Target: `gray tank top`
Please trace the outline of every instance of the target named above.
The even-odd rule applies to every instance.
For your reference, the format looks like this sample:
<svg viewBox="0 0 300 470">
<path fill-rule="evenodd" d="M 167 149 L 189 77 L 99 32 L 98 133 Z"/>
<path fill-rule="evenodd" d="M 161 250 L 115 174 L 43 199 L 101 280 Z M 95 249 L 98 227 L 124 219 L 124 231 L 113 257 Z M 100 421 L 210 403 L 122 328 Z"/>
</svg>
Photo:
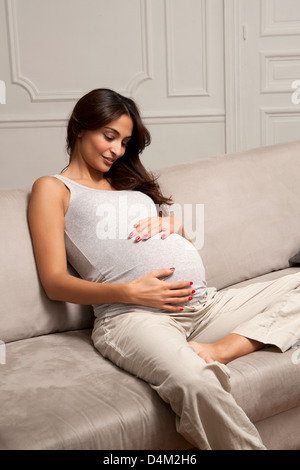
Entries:
<svg viewBox="0 0 300 470">
<path fill-rule="evenodd" d="M 137 221 L 143 218 L 157 216 L 157 208 L 151 198 L 138 191 L 114 191 L 93 189 L 82 185 L 62 175 L 52 175 L 64 183 L 70 191 L 69 205 L 65 217 L 65 242 L 68 261 L 82 278 L 93 282 L 110 283 L 122 283 L 131 281 L 151 271 L 166 268 L 175 267 L 175 272 L 164 280 L 188 280 L 193 282 L 193 288 L 196 292 L 193 296 L 193 300 L 197 300 L 204 295 L 206 291 L 205 272 L 201 258 L 193 245 L 180 235 L 172 234 L 163 240 L 160 233 L 146 241 L 135 242 L 129 235 Z M 93 305 L 95 316 L 101 318 L 135 310 L 154 310 L 144 306 L 117 303 Z"/>
</svg>

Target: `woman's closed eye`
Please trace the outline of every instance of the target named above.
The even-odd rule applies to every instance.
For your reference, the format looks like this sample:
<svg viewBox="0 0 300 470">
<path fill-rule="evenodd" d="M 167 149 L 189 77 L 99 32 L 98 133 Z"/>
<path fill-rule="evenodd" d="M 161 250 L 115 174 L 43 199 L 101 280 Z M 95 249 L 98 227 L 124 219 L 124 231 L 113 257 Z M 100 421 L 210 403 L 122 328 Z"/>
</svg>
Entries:
<svg viewBox="0 0 300 470">
<path fill-rule="evenodd" d="M 110 142 L 111 142 L 116 138 L 115 136 L 111 136 L 106 134 L 104 134 L 105 139 Z M 128 144 L 130 139 L 129 140 L 123 141 L 122 141 L 121 145 L 126 148 Z"/>
<path fill-rule="evenodd" d="M 104 134 L 105 139 L 110 142 L 114 140 L 115 136 L 110 136 L 106 134 Z"/>
</svg>

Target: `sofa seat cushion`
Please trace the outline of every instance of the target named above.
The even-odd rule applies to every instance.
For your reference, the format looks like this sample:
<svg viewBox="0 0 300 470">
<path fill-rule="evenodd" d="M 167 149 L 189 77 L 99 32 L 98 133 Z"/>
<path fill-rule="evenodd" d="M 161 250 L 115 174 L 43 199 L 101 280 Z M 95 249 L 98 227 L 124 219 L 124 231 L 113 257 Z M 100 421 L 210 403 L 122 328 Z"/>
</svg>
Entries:
<svg viewBox="0 0 300 470">
<path fill-rule="evenodd" d="M 239 404 L 254 423 L 287 410 L 300 406 L 300 349 L 292 348 L 284 353 L 282 353 L 275 347 L 266 347 L 266 348 L 235 360 L 228 364 L 231 375 L 231 391 L 238 404 Z"/>
<path fill-rule="evenodd" d="M 171 410 L 146 383 L 121 370 L 100 356 L 93 346 L 90 338 L 91 330 L 81 330 L 71 332 L 57 333 L 6 344 L 6 364 L 1 365 L 0 390 L 1 409 L 0 424 L 0 449 L 14 450 L 19 449 L 63 450 L 120 449 L 186 449 L 191 446 L 176 432 L 174 415 Z M 300 405 L 300 367 L 292 362 L 294 349 L 283 354 L 270 347 L 229 363 L 233 396 L 254 422 Z"/>
<path fill-rule="evenodd" d="M 80 330 L 71 332 L 57 333 L 6 344 L 6 364 L 1 364 L 0 387 L 1 412 L 0 417 L 0 450 L 32 450 L 148 449 L 185 449 L 191 446 L 176 432 L 174 415 L 170 409 L 146 383 L 120 370 L 111 363 L 100 356 L 93 346 L 90 338 L 92 330 Z"/>
<path fill-rule="evenodd" d="M 292 349 L 283 354 L 276 347 L 267 347 L 250 355 L 242 357 L 228 364 L 231 374 L 232 393 L 238 402 L 253 422 L 259 421 L 278 413 L 300 405 L 300 369 L 299 365 L 300 355 Z M 284 276 L 300 271 L 299 267 L 294 267 L 272 272 L 237 284 L 231 287 L 240 288 L 256 282 L 265 282 L 274 280 Z"/>
</svg>

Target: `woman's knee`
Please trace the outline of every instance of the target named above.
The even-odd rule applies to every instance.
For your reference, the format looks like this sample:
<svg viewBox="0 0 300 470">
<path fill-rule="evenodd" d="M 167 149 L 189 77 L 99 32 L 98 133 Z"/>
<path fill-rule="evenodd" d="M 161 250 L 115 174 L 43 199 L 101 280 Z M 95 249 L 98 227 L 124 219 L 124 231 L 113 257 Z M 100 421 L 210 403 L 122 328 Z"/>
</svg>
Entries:
<svg viewBox="0 0 300 470">
<path fill-rule="evenodd" d="M 153 386 L 153 387 L 165 401 L 172 402 L 186 400 L 191 400 L 193 396 L 204 403 L 213 399 L 213 397 L 217 397 L 221 395 L 225 392 L 230 392 L 230 377 L 227 367 L 219 363 L 206 364 L 204 361 L 199 358 L 199 366 L 196 368 L 191 368 L 188 366 L 185 368 L 169 374 L 159 383 Z"/>
</svg>

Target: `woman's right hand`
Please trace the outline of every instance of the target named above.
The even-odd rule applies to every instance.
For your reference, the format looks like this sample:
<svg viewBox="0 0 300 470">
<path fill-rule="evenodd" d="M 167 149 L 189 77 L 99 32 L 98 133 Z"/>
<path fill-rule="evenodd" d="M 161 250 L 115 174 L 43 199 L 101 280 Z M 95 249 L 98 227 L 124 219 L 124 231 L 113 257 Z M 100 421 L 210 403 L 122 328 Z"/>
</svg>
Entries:
<svg viewBox="0 0 300 470">
<path fill-rule="evenodd" d="M 169 276 L 174 272 L 174 268 L 170 268 L 168 269 L 162 269 L 151 272 L 138 278 L 127 285 L 128 289 L 129 299 L 128 303 L 132 303 L 169 311 L 174 312 L 184 310 L 181 306 L 175 304 L 187 302 L 192 300 L 192 294 L 195 292 L 192 287 L 193 281 L 163 281 L 158 278 Z"/>
</svg>

